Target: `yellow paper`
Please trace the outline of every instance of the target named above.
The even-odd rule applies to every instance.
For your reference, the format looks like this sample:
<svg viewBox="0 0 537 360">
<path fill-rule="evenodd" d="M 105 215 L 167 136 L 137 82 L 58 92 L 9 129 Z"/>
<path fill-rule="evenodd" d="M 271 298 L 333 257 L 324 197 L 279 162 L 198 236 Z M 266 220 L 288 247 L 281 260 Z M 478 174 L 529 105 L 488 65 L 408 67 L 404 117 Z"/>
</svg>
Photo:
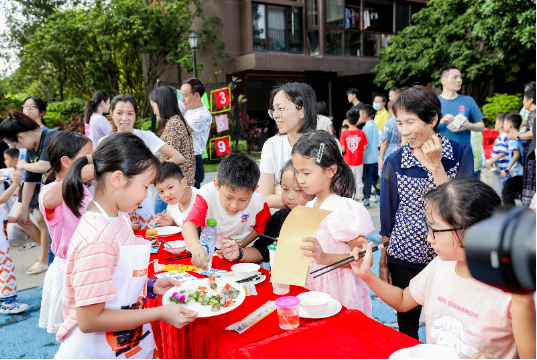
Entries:
<svg viewBox="0 0 537 360">
<path fill-rule="evenodd" d="M 318 228 L 323 219 L 331 213 L 331 211 L 310 208 L 302 206 L 296 206 L 287 217 L 281 229 L 272 270 L 271 278 L 271 282 L 301 286 L 305 286 L 306 277 L 310 258 L 303 255 L 305 251 L 300 249 L 301 246 L 309 246 L 311 243 L 301 241 L 305 238 L 310 237 L 315 237 Z"/>
</svg>

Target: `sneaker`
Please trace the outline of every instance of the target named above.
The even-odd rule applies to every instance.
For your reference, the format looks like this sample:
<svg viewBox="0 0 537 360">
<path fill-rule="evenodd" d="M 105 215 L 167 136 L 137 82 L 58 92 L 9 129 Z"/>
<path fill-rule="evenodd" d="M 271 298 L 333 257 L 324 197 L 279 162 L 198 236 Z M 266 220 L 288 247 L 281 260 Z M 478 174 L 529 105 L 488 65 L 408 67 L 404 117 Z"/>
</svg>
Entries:
<svg viewBox="0 0 537 360">
<path fill-rule="evenodd" d="M 17 314 L 22 312 L 28 309 L 29 305 L 24 303 L 20 303 L 16 301 L 10 304 L 2 304 L 1 308 L 0 309 L 0 313 L 5 314 Z"/>
<path fill-rule="evenodd" d="M 366 209 L 369 209 L 370 208 L 370 204 L 369 201 L 363 201 L 363 204 Z"/>
<path fill-rule="evenodd" d="M 22 251 L 30 249 L 37 246 L 37 243 L 35 242 L 31 242 L 33 243 L 29 243 L 22 246 L 18 248 L 18 251 Z"/>
<path fill-rule="evenodd" d="M 379 204 L 380 203 L 380 199 L 379 197 L 375 197 L 371 199 L 371 202 L 376 203 L 374 204 Z"/>
</svg>

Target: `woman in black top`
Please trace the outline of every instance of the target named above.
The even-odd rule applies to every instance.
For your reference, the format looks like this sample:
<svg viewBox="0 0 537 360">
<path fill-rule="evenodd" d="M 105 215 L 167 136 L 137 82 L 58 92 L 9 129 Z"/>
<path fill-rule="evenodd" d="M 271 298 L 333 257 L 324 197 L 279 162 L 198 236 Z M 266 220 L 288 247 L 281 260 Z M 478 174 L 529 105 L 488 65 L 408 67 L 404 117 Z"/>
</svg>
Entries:
<svg viewBox="0 0 537 360">
<path fill-rule="evenodd" d="M 289 160 L 281 171 L 282 200 L 286 207 L 285 209 L 281 209 L 272 215 L 266 225 L 264 232 L 267 236 L 278 238 L 284 222 L 290 212 L 298 205 L 304 205 L 313 199 L 313 196 L 305 193 L 297 183 L 291 159 Z M 254 263 L 270 261 L 268 246 L 272 244 L 273 240 L 263 237 L 259 237 L 252 246 L 240 250 L 235 241 L 231 240 L 223 240 L 222 245 L 222 249 L 216 252 L 222 258 L 227 259 L 232 261 Z M 240 251 L 244 251 L 241 258 Z"/>
</svg>

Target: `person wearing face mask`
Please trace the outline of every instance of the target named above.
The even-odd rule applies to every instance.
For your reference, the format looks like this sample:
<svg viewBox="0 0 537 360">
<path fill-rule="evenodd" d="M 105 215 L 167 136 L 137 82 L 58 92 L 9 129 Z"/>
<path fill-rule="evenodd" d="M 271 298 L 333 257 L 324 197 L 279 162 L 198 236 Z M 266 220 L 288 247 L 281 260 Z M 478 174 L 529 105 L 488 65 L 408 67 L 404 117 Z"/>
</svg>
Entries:
<svg viewBox="0 0 537 360">
<path fill-rule="evenodd" d="M 195 182 L 194 187 L 200 189 L 201 184 L 204 180 L 205 172 L 203 164 L 204 164 L 202 156 L 204 154 L 208 139 L 213 118 L 209 110 L 202 103 L 201 97 L 205 94 L 205 88 L 199 79 L 192 78 L 185 81 L 181 87 L 182 100 L 185 105 L 187 110 L 184 114 L 185 119 L 192 129 L 192 134 L 196 168 L 195 175 Z"/>
<path fill-rule="evenodd" d="M 380 94 L 374 97 L 373 107 L 377 112 L 375 116 L 374 121 L 378 128 L 379 134 L 381 133 L 384 123 L 390 119 L 390 115 L 386 108 L 387 99 L 384 94 Z"/>
<path fill-rule="evenodd" d="M 435 130 L 439 121 L 442 117 L 440 100 L 431 89 L 419 84 L 403 89 L 393 105 L 393 112 L 397 119 L 398 130 L 408 143 L 386 158 L 381 177 L 381 188 L 380 205 L 382 242 L 389 241 L 389 247 L 383 249 L 379 265 L 379 274 L 381 279 L 402 289 L 406 288 L 411 280 L 433 260 L 436 255 L 427 240 L 427 232 L 423 220 L 425 213 L 425 203 L 423 196 L 429 191 L 455 178 L 466 177 L 473 177 L 473 159 L 471 147 L 448 139 L 444 136 L 435 134 Z M 421 306 L 404 313 L 397 312 L 399 331 L 417 339 Z"/>
<path fill-rule="evenodd" d="M 444 115 L 440 120 L 438 127 L 436 132 L 444 136 L 451 141 L 456 141 L 471 147 L 471 131 L 482 132 L 485 127 L 483 120 L 484 116 L 475 101 L 472 97 L 458 94 L 462 85 L 462 76 L 460 70 L 453 66 L 449 66 L 442 71 L 441 76 L 441 81 L 443 88 L 442 94 L 438 96 L 441 104 L 441 110 Z M 449 130 L 448 125 L 456 119 L 454 118 L 459 114 L 464 115 L 468 120 L 458 129 Z"/>
</svg>

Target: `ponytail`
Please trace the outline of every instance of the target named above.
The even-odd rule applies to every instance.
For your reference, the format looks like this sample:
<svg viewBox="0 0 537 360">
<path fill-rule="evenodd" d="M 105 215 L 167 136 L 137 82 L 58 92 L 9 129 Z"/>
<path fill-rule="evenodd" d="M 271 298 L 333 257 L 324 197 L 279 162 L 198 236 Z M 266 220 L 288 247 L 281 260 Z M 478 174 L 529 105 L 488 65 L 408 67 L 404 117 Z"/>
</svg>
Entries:
<svg viewBox="0 0 537 360">
<path fill-rule="evenodd" d="M 98 110 L 97 109 L 103 100 L 105 102 L 109 99 L 109 95 L 105 92 L 101 90 L 99 90 L 93 94 L 92 98 L 86 102 L 84 120 L 86 124 L 90 124 L 90 119 L 93 113 L 94 113 Z"/>
<path fill-rule="evenodd" d="M 355 179 L 351 169 L 350 169 L 349 165 L 343 161 L 337 164 L 337 171 L 332 180 L 330 187 L 331 192 L 338 195 L 342 197 L 353 198 L 356 192 L 356 188 Z"/>
<path fill-rule="evenodd" d="M 61 173 L 62 166 L 61 160 L 64 155 L 71 159 L 75 158 L 87 143 L 91 142 L 89 138 L 78 132 L 65 132 L 61 131 L 52 136 L 47 147 L 47 158 L 50 163 L 51 167 L 44 183 L 46 185 L 56 180 L 57 176 Z"/>
<path fill-rule="evenodd" d="M 5 139 L 9 142 L 18 142 L 17 134 L 31 131 L 40 129 L 39 125 L 33 120 L 26 115 L 21 111 L 17 109 L 9 110 L 7 119 L 0 124 L 0 133 L 1 139 Z"/>
<path fill-rule="evenodd" d="M 159 178 L 161 170 L 161 163 L 153 154 L 139 137 L 130 133 L 114 133 L 103 139 L 96 149 L 92 156 L 92 160 L 94 167 L 94 174 L 95 194 L 103 192 L 105 185 L 104 177 L 109 173 L 112 173 L 119 170 L 130 181 L 136 176 L 152 169 L 156 170 L 155 178 Z M 78 159 L 70 166 L 64 179 L 62 191 L 65 203 L 77 218 L 81 216 L 79 209 L 82 203 L 84 196 L 84 187 L 83 180 L 81 175 L 83 167 L 89 164 L 87 156 Z"/>
</svg>

